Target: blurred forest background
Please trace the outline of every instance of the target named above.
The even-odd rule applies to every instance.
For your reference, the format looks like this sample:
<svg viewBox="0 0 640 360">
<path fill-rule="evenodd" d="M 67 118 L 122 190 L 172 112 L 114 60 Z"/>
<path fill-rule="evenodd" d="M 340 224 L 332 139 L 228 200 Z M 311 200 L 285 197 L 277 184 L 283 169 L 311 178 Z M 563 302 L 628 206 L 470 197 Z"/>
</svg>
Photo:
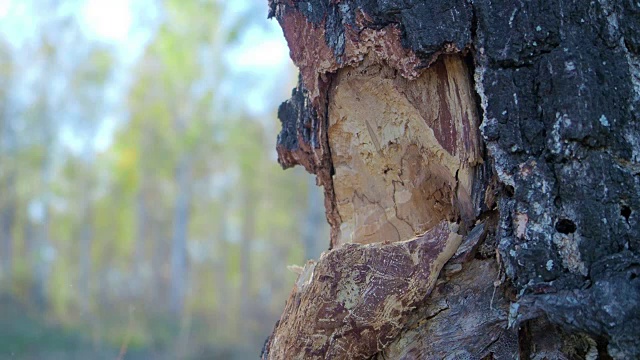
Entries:
<svg viewBox="0 0 640 360">
<path fill-rule="evenodd" d="M 275 142 L 280 126 L 276 119 L 277 105 L 288 97 L 297 77 L 278 25 L 267 20 L 266 0 L 0 0 L 0 359 L 233 359 L 258 358 L 263 343 L 277 321 L 296 276 L 286 266 L 317 257 L 329 242 L 321 194 L 310 175 L 299 169 L 282 171 L 276 161 Z"/>
</svg>

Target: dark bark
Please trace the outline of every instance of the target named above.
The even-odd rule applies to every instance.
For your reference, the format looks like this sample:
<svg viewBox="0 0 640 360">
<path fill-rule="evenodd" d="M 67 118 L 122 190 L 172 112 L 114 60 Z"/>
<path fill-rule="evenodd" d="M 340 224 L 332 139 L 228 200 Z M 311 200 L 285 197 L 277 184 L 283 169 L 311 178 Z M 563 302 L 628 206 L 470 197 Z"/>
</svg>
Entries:
<svg viewBox="0 0 640 360">
<path fill-rule="evenodd" d="M 514 355 L 513 338 L 519 340 L 518 351 L 521 358 L 578 358 L 600 353 L 619 359 L 640 358 L 640 197 L 640 5 L 630 1 L 429 1 L 314 0 L 302 1 L 272 0 L 269 13 L 278 19 L 290 46 L 292 58 L 301 71 L 300 82 L 291 99 L 282 105 L 278 114 L 284 126 L 278 140 L 279 162 L 285 167 L 299 164 L 317 175 L 319 184 L 324 186 L 327 218 L 332 228 L 331 245 L 340 249 L 344 213 L 335 197 L 341 174 L 336 172 L 331 127 L 337 121 L 354 124 L 359 116 L 355 113 L 343 120 L 331 119 L 337 86 L 354 82 L 343 77 L 351 69 L 359 69 L 361 78 L 374 66 L 384 68 L 376 78 L 402 77 L 407 82 L 395 81 L 400 92 L 411 98 L 407 90 L 444 60 L 444 53 L 466 55 L 468 71 L 474 74 L 475 98 L 480 116 L 484 165 L 470 165 L 475 220 L 487 219 L 484 242 L 476 244 L 466 261 L 451 260 L 440 276 L 443 291 L 435 291 L 402 323 L 404 331 L 378 351 L 378 356 L 412 358 L 420 354 L 444 358 L 454 356 L 506 358 Z M 467 319 L 490 319 L 481 326 L 446 332 L 442 331 Z M 334 341 L 309 337 L 294 341 L 329 341 L 325 353 L 346 358 Z M 282 320 L 267 346 L 264 356 L 276 358 L 274 339 L 283 334 Z M 463 302 L 464 287 L 482 303 L 491 302 L 491 306 L 479 307 Z M 471 240 L 471 222 L 459 217 L 460 234 Z M 298 314 L 313 301 L 287 309 L 282 319 Z M 436 140 L 453 155 L 460 147 L 460 142 L 451 150 L 434 129 Z M 392 121 L 386 111 L 375 121 L 383 128 Z M 495 284 L 491 297 L 476 284 Z M 448 304 L 444 313 L 435 312 L 438 300 Z M 447 277 L 447 266 L 457 272 Z M 494 349 L 502 340 L 507 341 L 501 349 Z M 439 114 L 435 122 L 448 120 Z M 290 348 L 292 357 L 301 356 Z M 377 264 L 370 263 L 372 273 Z"/>
</svg>

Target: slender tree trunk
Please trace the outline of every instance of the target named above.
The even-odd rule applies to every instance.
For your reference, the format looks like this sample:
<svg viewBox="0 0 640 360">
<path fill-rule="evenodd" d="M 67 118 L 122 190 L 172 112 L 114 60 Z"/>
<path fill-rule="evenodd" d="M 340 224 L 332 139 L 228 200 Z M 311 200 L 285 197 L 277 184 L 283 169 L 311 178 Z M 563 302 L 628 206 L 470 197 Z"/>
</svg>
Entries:
<svg viewBox="0 0 640 360">
<path fill-rule="evenodd" d="M 325 244 L 322 238 L 322 223 L 325 221 L 324 216 L 322 196 L 321 192 L 316 187 L 314 178 L 309 177 L 307 195 L 307 212 L 304 221 L 305 225 L 303 228 L 303 240 L 305 256 L 305 259 L 314 259 L 318 257 L 322 251 Z"/>
<path fill-rule="evenodd" d="M 3 173 L 0 177 L 1 194 L 0 197 L 0 252 L 0 284 L 6 288 L 1 289 L 10 292 L 13 284 L 14 230 L 17 212 L 17 198 L 16 187 L 17 169 L 14 157 L 17 146 L 17 142 L 14 123 L 12 113 L 11 96 L 9 96 L 12 86 L 11 72 L 7 72 L 0 79 L 3 88 L 0 92 L 0 98 L 4 101 L 0 106 L 0 158 L 3 164 Z M 11 69 L 13 61 L 9 58 L 3 60 L 3 65 L 7 69 Z"/>
<path fill-rule="evenodd" d="M 92 257 L 92 248 L 94 232 L 93 229 L 93 210 L 90 198 L 88 196 L 84 200 L 82 220 L 79 237 L 80 246 L 79 257 L 79 276 L 80 276 L 78 289 L 79 293 L 81 309 L 86 312 L 89 311 L 91 296 L 91 285 Z M 89 193 L 86 191 L 85 195 Z"/>
<path fill-rule="evenodd" d="M 46 309 L 49 301 L 48 295 L 49 272 L 53 254 L 53 249 L 49 242 L 50 220 L 50 212 L 48 204 L 44 205 L 42 220 L 36 224 L 29 221 L 27 225 L 27 233 L 33 236 L 31 243 L 30 259 L 31 263 L 33 280 L 31 292 L 33 301 L 39 309 Z"/>
<path fill-rule="evenodd" d="M 628 1 L 410 1 L 270 1 L 270 15 L 279 21 L 300 74 L 299 85 L 277 113 L 283 124 L 277 147 L 281 166 L 303 165 L 324 188 L 326 217 L 331 227 L 330 252 L 306 266 L 295 285 L 282 316 L 264 347 L 264 359 L 415 359 L 489 359 L 640 358 L 640 304 L 640 78 L 640 4 Z"/>
<path fill-rule="evenodd" d="M 51 161 L 50 154 L 46 154 L 42 164 L 41 182 L 42 186 L 42 190 L 40 194 L 40 198 L 33 203 L 35 219 L 34 220 L 35 224 L 29 222 L 28 226 L 33 226 L 33 236 L 31 260 L 32 272 L 33 279 L 32 296 L 37 306 L 41 309 L 45 309 L 48 305 L 49 299 L 48 288 L 51 264 L 55 255 L 54 249 L 51 243 L 50 237 L 51 219 L 51 210 L 50 205 L 51 197 L 50 190 L 53 167 L 53 162 Z"/>
<path fill-rule="evenodd" d="M 149 213 L 146 201 L 146 178 L 143 174 L 140 181 L 140 185 L 136 195 L 136 237 L 132 268 L 134 272 L 134 278 L 136 282 L 136 285 L 143 294 L 147 289 L 148 284 L 147 281 L 149 280 L 145 272 L 148 266 L 147 253 L 147 241 L 149 234 L 147 230 L 150 222 L 149 219 Z"/>
<path fill-rule="evenodd" d="M 16 176 L 11 170 L 4 180 L 3 185 L 3 190 L 4 198 L 0 202 L 2 205 L 0 212 L 0 228 L 1 246 L 0 250 L 2 253 L 0 258 L 2 263 L 0 268 L 2 279 L 2 284 L 10 289 L 12 285 L 13 273 L 13 259 L 14 253 L 13 249 L 14 233 L 14 229 L 17 210 L 17 205 L 15 189 L 16 184 L 15 180 Z"/>
<path fill-rule="evenodd" d="M 176 175 L 177 194 L 174 211 L 173 233 L 171 259 L 171 308 L 173 313 L 179 317 L 181 317 L 183 311 L 186 294 L 188 278 L 187 249 L 188 231 L 191 207 L 191 193 L 190 189 L 191 181 L 191 165 L 189 157 L 184 155 L 180 160 L 176 169 Z"/>
<path fill-rule="evenodd" d="M 243 223 L 241 232 L 240 255 L 240 270 L 241 274 L 240 295 L 239 321 L 241 336 L 244 338 L 251 338 L 249 333 L 252 308 L 252 295 L 251 293 L 253 285 L 251 279 L 251 249 L 255 236 L 256 210 L 256 196 L 250 186 L 245 186 L 242 195 Z"/>
<path fill-rule="evenodd" d="M 165 265 L 170 262 L 171 255 L 169 252 L 171 248 L 171 226 L 167 226 L 162 220 L 162 216 L 154 211 L 152 218 L 152 223 L 150 227 L 150 236 L 154 244 L 152 257 L 153 281 L 153 293 L 158 299 L 162 299 L 165 301 L 160 301 L 158 305 L 162 304 L 162 308 L 170 307 L 170 274 L 168 277 L 165 269 Z"/>
<path fill-rule="evenodd" d="M 214 241 L 216 252 L 214 263 L 215 284 L 216 292 L 216 301 L 217 305 L 215 318 L 217 322 L 231 326 L 229 317 L 230 301 L 230 296 L 228 270 L 228 262 L 227 258 L 228 254 L 227 235 L 228 214 L 225 208 L 229 201 L 227 196 L 223 196 L 221 203 L 221 208 L 220 215 L 216 217 L 218 219 L 216 239 Z"/>
<path fill-rule="evenodd" d="M 191 334 L 192 323 L 193 319 L 193 310 L 188 307 L 187 308 L 183 308 L 181 318 L 180 316 L 179 334 L 176 341 L 176 358 L 186 358 L 189 351 L 189 342 Z M 190 293 L 192 284 L 197 283 L 198 279 L 196 278 L 196 274 L 191 273 L 193 274 L 189 274 L 189 282 L 185 285 L 187 286 L 186 293 Z"/>
<path fill-rule="evenodd" d="M 134 278 L 142 294 L 143 294 L 155 285 L 149 284 L 149 280 L 156 280 L 149 277 L 154 275 L 148 271 L 151 269 L 157 269 L 159 268 L 149 266 L 153 263 L 154 254 L 149 255 L 148 250 L 149 242 L 153 243 L 158 241 L 157 237 L 153 237 L 153 228 L 152 209 L 149 204 L 151 189 L 150 183 L 152 176 L 146 166 L 142 166 L 140 170 L 140 177 L 138 181 L 138 187 L 135 199 L 136 215 L 136 237 L 134 255 L 132 267 L 135 274 Z M 142 152 L 146 154 L 153 152 L 151 133 L 147 122 L 144 122 L 141 141 L 139 145 Z"/>
<path fill-rule="evenodd" d="M 29 216 L 26 215 L 23 226 L 23 236 L 25 241 L 27 264 L 30 268 L 31 272 L 29 275 L 31 276 L 31 281 L 29 291 L 31 296 L 35 303 L 39 302 L 38 298 L 39 294 L 38 288 L 36 285 L 36 265 L 39 260 L 39 254 L 37 240 L 37 233 L 34 225 Z"/>
</svg>

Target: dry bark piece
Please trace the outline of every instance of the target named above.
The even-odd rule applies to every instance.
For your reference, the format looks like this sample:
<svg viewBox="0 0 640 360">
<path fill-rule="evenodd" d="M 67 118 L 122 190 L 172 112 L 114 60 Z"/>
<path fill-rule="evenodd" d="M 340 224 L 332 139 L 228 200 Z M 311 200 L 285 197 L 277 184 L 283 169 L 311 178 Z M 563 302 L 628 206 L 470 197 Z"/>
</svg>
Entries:
<svg viewBox="0 0 640 360">
<path fill-rule="evenodd" d="M 486 237 L 487 234 L 486 229 L 486 222 L 481 222 L 475 226 L 466 236 L 465 239 L 456 252 L 454 256 L 451 260 L 451 263 L 464 263 L 472 260 L 475 254 L 477 249 L 482 243 Z"/>
<path fill-rule="evenodd" d="M 451 258 L 461 243 L 462 237 L 457 232 L 457 224 L 444 221 L 421 236 L 407 241 L 364 245 L 348 244 L 324 254 L 317 263 L 307 263 L 288 300 L 283 314 L 265 348 L 262 359 L 366 359 L 376 354 L 393 341 L 403 330 L 406 320 L 421 304 L 430 293 L 444 264 Z"/>
</svg>

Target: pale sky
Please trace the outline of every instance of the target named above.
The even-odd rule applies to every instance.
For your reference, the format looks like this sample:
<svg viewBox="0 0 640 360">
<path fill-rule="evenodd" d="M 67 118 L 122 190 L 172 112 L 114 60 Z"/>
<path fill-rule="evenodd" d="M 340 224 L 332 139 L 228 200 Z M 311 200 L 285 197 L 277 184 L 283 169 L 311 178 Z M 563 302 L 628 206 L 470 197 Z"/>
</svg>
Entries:
<svg viewBox="0 0 640 360">
<path fill-rule="evenodd" d="M 129 34 L 132 20 L 131 10 L 129 4 L 130 0 L 88 0 L 82 12 L 86 25 L 96 36 L 108 39 L 117 42 L 126 42 Z"/>
<path fill-rule="evenodd" d="M 267 68 L 280 68 L 286 66 L 289 60 L 287 46 L 275 21 L 270 21 L 268 31 L 255 27 L 249 27 L 242 41 L 244 45 L 230 51 L 226 58 L 232 66 L 245 69 L 252 68 L 259 68 L 263 70 Z M 131 35 L 132 17 L 130 5 L 132 0 L 87 0 L 82 12 L 82 18 L 88 31 L 98 37 L 118 43 L 125 44 L 129 42 Z M 234 0 L 234 6 L 243 7 L 242 0 Z M 3 9 L 0 5 L 0 19 Z M 265 6 L 265 18 L 266 16 L 266 0 L 264 0 Z"/>
<path fill-rule="evenodd" d="M 233 47 L 228 49 L 223 58 L 236 74 L 249 74 L 252 79 L 257 81 L 252 87 L 245 98 L 245 105 L 252 114 L 261 114 L 268 110 L 269 105 L 266 99 L 273 95 L 274 84 L 278 85 L 291 70 L 291 62 L 287 45 L 277 22 L 273 20 L 268 22 L 266 30 L 261 24 L 249 24 L 238 46 Z M 136 54 L 141 50 L 146 38 L 145 34 L 134 33 L 132 26 L 131 0 L 88 0 L 82 12 L 82 18 L 87 30 L 95 36 L 111 41 L 123 48 L 123 52 L 130 58 L 131 54 Z M 251 4 L 251 2 L 263 4 L 265 18 L 267 11 L 267 0 L 235 0 L 230 2 L 231 12 L 240 11 Z M 141 0 L 135 0 L 136 5 L 140 6 Z"/>
</svg>

